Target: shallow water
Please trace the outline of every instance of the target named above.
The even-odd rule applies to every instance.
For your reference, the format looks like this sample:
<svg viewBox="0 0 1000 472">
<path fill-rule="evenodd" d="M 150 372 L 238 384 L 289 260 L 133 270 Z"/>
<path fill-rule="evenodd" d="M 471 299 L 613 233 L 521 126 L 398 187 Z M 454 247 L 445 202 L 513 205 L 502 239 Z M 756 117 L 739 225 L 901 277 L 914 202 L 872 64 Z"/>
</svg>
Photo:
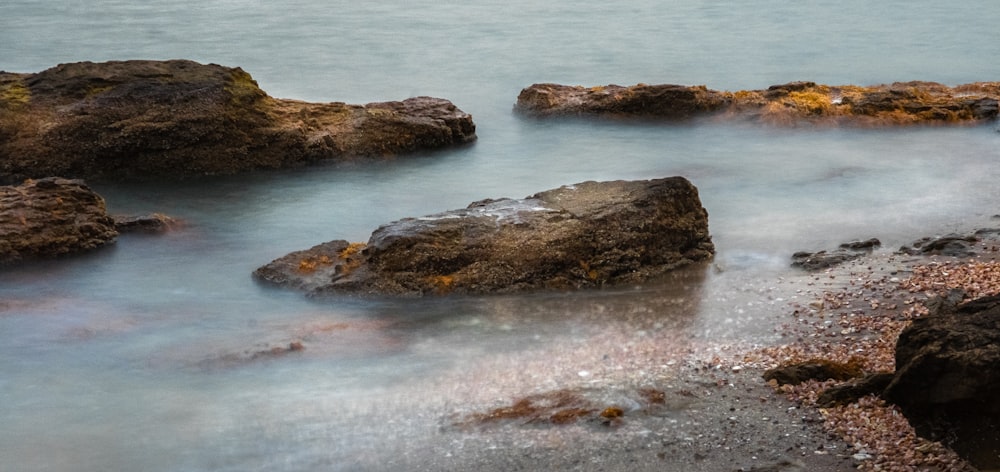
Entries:
<svg viewBox="0 0 1000 472">
<path fill-rule="evenodd" d="M 0 453 L 6 470 L 287 470 L 401 468 L 459 454 L 469 436 L 439 428 L 454 414 L 495 406 L 532 392 L 571 386 L 670 383 L 678 362 L 726 344 L 775 343 L 771 327 L 794 293 L 781 284 L 799 277 L 787 267 L 792 251 L 829 248 L 851 239 L 878 237 L 891 249 L 922 236 L 990 225 L 997 209 L 1000 137 L 993 126 L 891 130 L 786 129 L 710 123 L 675 126 L 625 122 L 528 120 L 510 113 L 519 89 L 535 82 L 704 84 L 717 89 L 759 88 L 799 79 L 835 84 L 927 80 L 955 84 L 1000 78 L 994 55 L 1000 11 L 990 2 L 838 2 L 827 7 L 780 1 L 635 3 L 623 7 L 605 2 L 476 2 L 459 6 L 430 2 L 95 1 L 89 2 L 9 0 L 0 5 L 0 69 L 28 72 L 75 60 L 186 58 L 243 67 L 273 96 L 318 101 L 370 102 L 426 95 L 445 97 L 475 116 L 480 140 L 471 146 L 405 158 L 236 177 L 141 185 L 92 183 L 116 213 L 164 212 L 184 221 L 182 228 L 162 236 L 124 235 L 115 246 L 85 256 L 0 271 Z M 253 283 L 252 270 L 286 253 L 332 239 L 365 240 L 376 226 L 399 218 L 437 213 L 485 198 L 516 197 L 586 180 L 654 178 L 682 174 L 698 186 L 719 252 L 715 262 L 647 285 L 586 293 L 427 300 L 310 299 Z M 559 450 L 550 439 L 524 433 L 475 439 L 530 451 Z M 278 356 L 266 352 L 301 340 L 307 349 Z M 584 434 L 583 443 L 599 447 L 605 439 Z"/>
</svg>

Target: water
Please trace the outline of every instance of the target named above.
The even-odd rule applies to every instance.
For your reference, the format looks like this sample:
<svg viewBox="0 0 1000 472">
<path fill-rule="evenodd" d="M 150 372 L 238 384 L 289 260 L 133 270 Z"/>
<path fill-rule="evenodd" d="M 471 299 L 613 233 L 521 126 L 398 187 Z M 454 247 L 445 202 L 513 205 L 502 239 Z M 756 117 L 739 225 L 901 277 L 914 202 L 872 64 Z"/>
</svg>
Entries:
<svg viewBox="0 0 1000 472">
<path fill-rule="evenodd" d="M 452 415 L 495 406 L 532 392 L 579 385 L 670 382 L 673 364 L 695 351 L 729 343 L 774 343 L 771 326 L 789 296 L 777 281 L 798 277 L 787 266 L 792 251 L 826 248 L 851 239 L 878 237 L 891 249 L 924 235 L 986 226 L 997 209 L 1000 137 L 991 126 L 894 130 L 781 129 L 715 124 L 668 126 L 628 123 L 523 120 L 510 112 L 519 89 L 536 82 L 583 84 L 682 83 L 732 90 L 800 80 L 842 85 L 924 80 L 955 84 L 1000 78 L 994 57 L 1000 11 L 990 2 L 852 1 L 815 5 L 808 2 L 588 2 L 277 2 L 218 0 L 160 2 L 6 0 L 0 7 L 0 69 L 32 73 L 68 61 L 183 58 L 243 67 L 274 97 L 359 103 L 428 95 L 448 98 L 475 117 L 480 140 L 468 147 L 387 161 L 175 183 L 137 185 L 93 183 L 115 213 L 165 212 L 186 222 L 180 230 L 163 236 L 123 236 L 115 246 L 85 256 L 1 271 L 0 278 L 0 456 L 3 470 L 344 470 L 425 466 L 459 468 L 472 447 L 505 445 L 525 451 L 549 450 L 537 433 L 469 435 L 440 429 Z M 249 273 L 275 257 L 331 239 L 362 241 L 381 223 L 465 206 L 476 199 L 514 197 L 585 180 L 652 178 L 685 175 L 699 188 L 719 253 L 713 267 L 698 267 L 654 284 L 588 293 L 428 300 L 315 300 L 254 284 Z M 301 340 L 307 350 L 280 356 L 256 355 Z M 585 437 L 597 449 L 611 437 Z"/>
</svg>

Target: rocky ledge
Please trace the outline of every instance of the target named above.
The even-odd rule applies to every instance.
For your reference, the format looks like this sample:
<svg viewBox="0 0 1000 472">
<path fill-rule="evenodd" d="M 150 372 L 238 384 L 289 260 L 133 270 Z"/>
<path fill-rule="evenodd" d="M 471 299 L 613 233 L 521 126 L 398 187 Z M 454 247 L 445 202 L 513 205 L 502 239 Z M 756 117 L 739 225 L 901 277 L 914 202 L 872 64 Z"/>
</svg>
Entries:
<svg viewBox="0 0 1000 472">
<path fill-rule="evenodd" d="M 477 138 L 472 118 L 445 99 L 426 97 L 363 105 L 336 103 L 312 103 L 271 98 L 243 69 L 183 60 L 66 63 L 38 73 L 0 73 L 0 180 L 11 183 L 30 178 L 57 176 L 77 178 L 153 179 L 218 174 L 296 166 L 312 162 L 369 156 L 388 156 L 470 142 Z"/>
<path fill-rule="evenodd" d="M 813 82 L 794 82 L 770 87 L 766 90 L 718 91 L 699 86 L 640 84 L 628 87 L 616 85 L 589 87 L 552 84 L 536 84 L 521 90 L 514 110 L 535 117 L 587 115 L 683 120 L 706 116 L 731 119 L 742 119 L 787 126 L 805 122 L 825 124 L 864 126 L 951 123 L 975 123 L 997 118 L 1000 82 L 981 82 L 950 87 L 934 82 L 907 82 L 863 87 L 854 85 L 836 86 L 817 84 Z"/>
<path fill-rule="evenodd" d="M 568 289 L 640 282 L 691 262 L 709 259 L 715 251 L 708 230 L 707 212 L 701 204 L 696 188 L 682 176 L 645 181 L 586 182 L 546 191 L 521 199 L 484 200 L 472 203 L 467 208 L 393 222 L 375 230 L 367 243 L 351 243 L 341 240 L 321 244 L 307 250 L 291 253 L 256 270 L 254 275 L 261 280 L 314 293 L 351 293 L 405 295 L 456 293 L 498 293 L 540 289 Z"/>
</svg>

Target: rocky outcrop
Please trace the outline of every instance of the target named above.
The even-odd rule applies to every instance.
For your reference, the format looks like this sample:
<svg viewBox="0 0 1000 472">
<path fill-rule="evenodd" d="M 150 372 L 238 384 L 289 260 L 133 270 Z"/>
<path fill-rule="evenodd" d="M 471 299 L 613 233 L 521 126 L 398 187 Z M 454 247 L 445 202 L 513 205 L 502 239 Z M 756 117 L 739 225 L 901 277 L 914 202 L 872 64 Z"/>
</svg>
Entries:
<svg viewBox="0 0 1000 472">
<path fill-rule="evenodd" d="M 11 182 L 54 175 L 77 178 L 151 179 L 218 174 L 296 166 L 314 162 L 358 157 L 387 156 L 474 141 L 475 127 L 471 117 L 443 98 L 419 97 L 402 101 L 353 105 L 341 103 L 310 103 L 272 98 L 262 91 L 248 73 L 238 68 L 182 60 L 66 63 L 34 74 L 0 72 L 0 180 Z"/>
<path fill-rule="evenodd" d="M 0 186 L 0 265 L 27 259 L 58 256 L 93 249 L 114 241 L 118 234 L 113 218 L 106 213 L 105 201 L 81 181 L 58 178 L 47 178 L 26 182 L 20 186 Z"/>
<path fill-rule="evenodd" d="M 340 292 L 378 294 L 493 293 L 540 289 L 568 289 L 640 282 L 691 262 L 709 259 L 715 250 L 708 232 L 707 213 L 700 202 L 696 188 L 684 178 L 676 177 L 645 181 L 585 182 L 539 193 L 523 199 L 502 199 L 477 201 L 465 208 L 418 218 L 406 218 L 375 229 L 367 243 L 330 242 L 284 256 L 255 271 L 255 276 L 262 280 L 315 293 Z"/>
<path fill-rule="evenodd" d="M 916 319 L 900 334 L 896 347 L 896 374 L 882 396 L 899 407 L 920 436 L 943 442 L 978 468 L 990 470 L 1000 468 L 1000 386 L 1000 295 L 970 301 L 953 309 L 944 304 L 940 310 L 928 316 Z"/>
<path fill-rule="evenodd" d="M 577 115 L 595 115 L 613 117 L 633 117 L 678 120 L 707 116 L 729 119 L 747 119 L 776 125 L 793 125 L 804 122 L 842 125 L 865 126 L 973 122 L 992 120 L 997 117 L 1000 82 L 982 82 L 951 87 L 931 82 L 910 82 L 864 87 L 851 85 L 843 86 L 822 85 L 811 82 L 795 82 L 771 87 L 765 90 L 718 91 L 698 86 L 640 84 L 628 87 L 615 85 L 589 87 L 548 84 L 535 84 L 522 90 L 514 109 L 524 114 L 537 117 Z"/>
</svg>

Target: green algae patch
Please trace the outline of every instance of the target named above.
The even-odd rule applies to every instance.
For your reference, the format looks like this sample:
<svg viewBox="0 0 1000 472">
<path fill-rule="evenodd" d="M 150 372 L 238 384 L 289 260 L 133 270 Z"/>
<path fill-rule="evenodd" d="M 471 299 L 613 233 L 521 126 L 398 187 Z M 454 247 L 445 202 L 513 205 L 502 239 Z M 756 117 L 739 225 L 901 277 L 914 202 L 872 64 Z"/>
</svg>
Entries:
<svg viewBox="0 0 1000 472">
<path fill-rule="evenodd" d="M 19 77 L 8 77 L 4 78 L 0 78 L 0 106 L 10 109 L 17 109 L 25 106 L 31 101 L 31 93 L 29 88 L 25 85 L 23 80 Z"/>
<path fill-rule="evenodd" d="M 231 104 L 237 106 L 249 106 L 257 104 L 260 100 L 264 99 L 268 96 L 264 91 L 260 89 L 258 83 L 253 79 L 251 75 L 240 68 L 234 68 L 231 73 L 225 85 L 225 90 L 231 97 Z"/>
</svg>

